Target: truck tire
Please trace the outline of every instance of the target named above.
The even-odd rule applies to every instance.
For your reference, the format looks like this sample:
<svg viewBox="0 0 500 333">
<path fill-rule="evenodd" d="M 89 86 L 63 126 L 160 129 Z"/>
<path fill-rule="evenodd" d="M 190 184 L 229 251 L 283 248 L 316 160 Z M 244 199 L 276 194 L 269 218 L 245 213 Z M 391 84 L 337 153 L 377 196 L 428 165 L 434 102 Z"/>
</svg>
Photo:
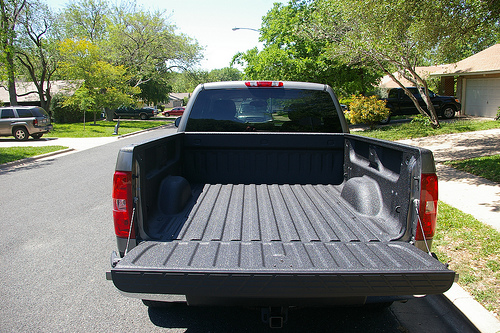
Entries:
<svg viewBox="0 0 500 333">
<path fill-rule="evenodd" d="M 13 135 L 15 138 L 15 140 L 21 141 L 25 141 L 28 140 L 29 136 L 29 134 L 25 127 L 18 127 L 13 129 Z"/>
<path fill-rule="evenodd" d="M 387 118 L 380 121 L 379 120 L 379 124 L 384 125 L 389 123 L 391 119 L 391 116 L 388 116 Z"/>
<path fill-rule="evenodd" d="M 456 111 L 455 107 L 451 105 L 447 105 L 443 108 L 442 115 L 444 119 L 450 119 L 454 118 Z"/>
</svg>

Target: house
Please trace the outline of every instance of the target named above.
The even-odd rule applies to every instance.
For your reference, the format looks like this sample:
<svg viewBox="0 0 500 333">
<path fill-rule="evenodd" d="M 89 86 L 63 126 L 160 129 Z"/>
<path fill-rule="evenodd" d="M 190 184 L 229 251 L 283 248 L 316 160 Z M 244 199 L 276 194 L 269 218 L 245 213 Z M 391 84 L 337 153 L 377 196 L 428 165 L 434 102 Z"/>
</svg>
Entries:
<svg viewBox="0 0 500 333">
<path fill-rule="evenodd" d="M 169 101 L 166 105 L 165 103 L 165 108 L 170 108 L 183 106 L 184 105 L 183 101 L 186 97 L 189 99 L 191 95 L 190 93 L 170 93 L 169 96 Z"/>
<path fill-rule="evenodd" d="M 500 44 L 496 44 L 470 57 L 453 64 L 447 65 L 442 70 L 431 73 L 431 77 L 441 77 L 441 83 L 453 84 L 456 79 L 457 85 L 457 90 L 456 95 L 460 100 L 462 104 L 462 114 L 494 118 L 500 108 Z"/>
</svg>

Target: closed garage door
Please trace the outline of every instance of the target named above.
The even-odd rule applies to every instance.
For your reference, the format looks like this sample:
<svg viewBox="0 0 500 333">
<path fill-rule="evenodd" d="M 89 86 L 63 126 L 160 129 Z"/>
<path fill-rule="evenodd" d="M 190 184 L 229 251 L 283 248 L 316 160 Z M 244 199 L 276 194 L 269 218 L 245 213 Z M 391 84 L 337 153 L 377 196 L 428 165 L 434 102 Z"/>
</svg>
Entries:
<svg viewBox="0 0 500 333">
<path fill-rule="evenodd" d="M 486 117 L 495 117 L 500 106 L 500 78 L 491 78 L 487 79 L 467 79 L 466 84 L 465 114 Z"/>
</svg>

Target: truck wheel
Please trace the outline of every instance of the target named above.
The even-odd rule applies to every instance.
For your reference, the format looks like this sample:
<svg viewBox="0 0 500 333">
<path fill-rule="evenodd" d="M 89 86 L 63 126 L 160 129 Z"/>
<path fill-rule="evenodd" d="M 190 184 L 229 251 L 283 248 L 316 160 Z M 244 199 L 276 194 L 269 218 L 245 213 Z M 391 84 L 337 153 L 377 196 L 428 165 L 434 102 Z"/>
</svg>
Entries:
<svg viewBox="0 0 500 333">
<path fill-rule="evenodd" d="M 456 111 L 454 107 L 452 106 L 445 106 L 445 107 L 442 112 L 442 114 L 443 118 L 447 119 L 451 119 L 454 118 Z"/>
<path fill-rule="evenodd" d="M 13 134 L 16 140 L 20 141 L 24 141 L 28 140 L 29 136 L 29 134 L 27 130 L 23 127 L 18 127 L 13 130 Z"/>
<path fill-rule="evenodd" d="M 380 124 L 384 125 L 389 123 L 391 119 L 391 116 L 387 117 L 387 118 L 380 121 L 379 120 L 379 124 Z"/>
<path fill-rule="evenodd" d="M 147 120 L 148 118 L 149 117 L 145 114 L 144 113 L 140 114 L 140 119 L 143 120 Z"/>
</svg>

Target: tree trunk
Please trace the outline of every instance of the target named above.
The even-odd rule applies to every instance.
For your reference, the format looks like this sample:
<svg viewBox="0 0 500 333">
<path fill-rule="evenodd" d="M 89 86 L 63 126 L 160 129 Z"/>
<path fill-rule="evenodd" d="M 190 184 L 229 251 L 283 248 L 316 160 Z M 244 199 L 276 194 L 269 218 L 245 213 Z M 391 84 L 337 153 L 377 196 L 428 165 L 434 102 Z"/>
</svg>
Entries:
<svg viewBox="0 0 500 333">
<path fill-rule="evenodd" d="M 14 106 L 18 105 L 17 94 L 15 82 L 14 63 L 13 59 L 13 55 L 9 47 L 8 46 L 6 52 L 5 50 L 7 68 L 8 84 L 9 96 L 10 106 Z"/>
</svg>

